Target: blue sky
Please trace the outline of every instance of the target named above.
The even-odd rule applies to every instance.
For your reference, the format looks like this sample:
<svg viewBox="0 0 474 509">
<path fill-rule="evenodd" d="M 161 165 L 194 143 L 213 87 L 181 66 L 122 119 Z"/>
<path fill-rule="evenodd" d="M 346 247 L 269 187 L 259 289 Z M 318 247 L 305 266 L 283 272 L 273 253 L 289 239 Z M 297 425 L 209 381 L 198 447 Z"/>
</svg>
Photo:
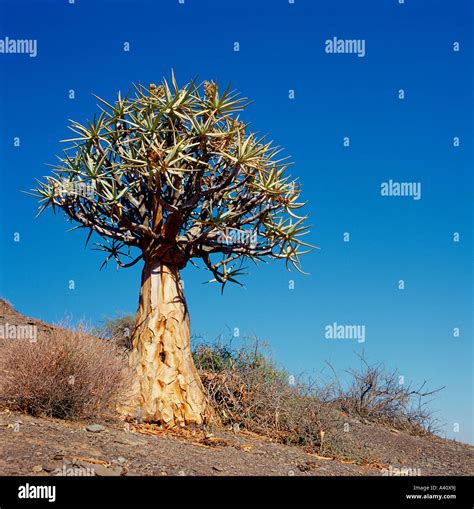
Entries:
<svg viewBox="0 0 474 509">
<path fill-rule="evenodd" d="M 37 39 L 38 56 L 0 53 L 0 193 L 1 205 L 0 292 L 23 313 L 53 322 L 67 315 L 97 323 L 107 315 L 136 312 L 141 267 L 118 271 L 112 266 L 99 272 L 102 254 L 84 248 L 84 232 L 65 232 L 70 226 L 58 215 L 46 214 L 36 221 L 36 200 L 19 192 L 34 187 L 34 178 L 49 174 L 47 166 L 63 148 L 59 141 L 68 137 L 67 118 L 83 121 L 96 111 L 94 93 L 109 100 L 135 82 L 157 82 L 174 68 L 179 83 L 197 76 L 233 86 L 254 101 L 243 118 L 284 147 L 295 163 L 291 172 L 300 177 L 311 216 L 311 242 L 321 247 L 303 260 L 309 276 L 287 271 L 281 262 L 249 268 L 244 287 L 227 287 L 223 296 L 217 286 L 203 284 L 209 273 L 190 267 L 183 274 L 194 333 L 210 338 L 238 326 L 241 337 L 253 334 L 269 342 L 277 362 L 295 374 L 303 371 L 314 376 L 327 374 L 326 361 L 330 361 L 339 371 L 356 363 L 355 353 L 364 349 L 370 361 L 382 361 L 416 383 L 428 378 L 431 387 L 447 386 L 434 403 L 448 436 L 472 442 L 472 23 L 470 0 L 406 0 L 402 6 L 397 0 L 350 1 L 276 0 L 218 0 L 106 1 L 0 1 L 0 38 Z M 366 325 L 366 341 L 325 339 L 325 326 L 333 323 Z M 325 53 L 326 39 L 365 39 L 365 56 Z M 421 183 L 421 198 L 380 196 L 380 185 L 389 181 Z M 460 232 L 460 242 L 453 242 L 453 232 Z M 460 146 L 453 146 L 453 137 L 460 137 Z M 344 232 L 350 233 L 350 242 L 344 242 Z M 457 326 L 461 336 L 452 337 Z M 68 99 L 72 88 L 76 99 Z M 402 88 L 406 98 L 398 99 Z"/>
</svg>

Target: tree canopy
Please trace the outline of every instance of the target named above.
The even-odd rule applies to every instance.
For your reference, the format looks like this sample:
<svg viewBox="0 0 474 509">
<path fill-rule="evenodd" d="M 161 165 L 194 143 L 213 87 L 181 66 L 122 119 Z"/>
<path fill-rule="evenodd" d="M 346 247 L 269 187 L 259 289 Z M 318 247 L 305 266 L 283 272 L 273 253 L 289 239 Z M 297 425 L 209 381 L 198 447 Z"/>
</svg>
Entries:
<svg viewBox="0 0 474 509">
<path fill-rule="evenodd" d="M 154 260 L 181 269 L 190 261 L 201 259 L 216 281 L 224 285 L 229 281 L 238 282 L 245 260 L 256 262 L 269 258 L 285 259 L 288 264 L 301 271 L 300 256 L 313 247 L 303 240 L 309 232 L 306 215 L 299 211 L 305 205 L 300 200 L 301 187 L 298 181 L 287 174 L 289 159 L 281 157 L 281 150 L 264 137 L 251 132 L 238 115 L 249 103 L 228 87 L 221 94 L 215 82 L 207 81 L 199 84 L 194 80 L 179 88 L 173 74 L 169 84 L 165 79 L 158 85 L 136 85 L 123 98 L 119 91 L 116 101 L 110 103 L 98 97 L 100 112 L 84 124 L 69 121 L 75 137 L 65 141 L 71 144 L 53 167 L 52 175 L 39 182 L 35 191 L 40 200 L 40 213 L 47 208 L 63 211 L 70 220 L 79 223 L 76 227 L 88 230 L 87 242 L 94 231 L 105 239 L 97 247 L 106 252 L 105 264 L 113 258 L 122 267 L 131 266 L 141 259 Z"/>
</svg>

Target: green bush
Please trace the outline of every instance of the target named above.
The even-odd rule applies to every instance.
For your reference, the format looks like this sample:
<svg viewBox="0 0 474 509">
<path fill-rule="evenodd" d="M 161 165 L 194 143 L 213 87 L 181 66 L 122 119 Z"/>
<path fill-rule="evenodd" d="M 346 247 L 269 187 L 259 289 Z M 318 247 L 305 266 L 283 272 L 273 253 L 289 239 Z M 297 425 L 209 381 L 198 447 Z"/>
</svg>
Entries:
<svg viewBox="0 0 474 509">
<path fill-rule="evenodd" d="M 132 336 L 135 325 L 135 317 L 132 315 L 122 315 L 114 318 L 106 318 L 103 325 L 95 330 L 96 335 L 105 339 L 111 340 L 115 343 L 117 347 L 128 352 L 132 349 Z"/>
</svg>

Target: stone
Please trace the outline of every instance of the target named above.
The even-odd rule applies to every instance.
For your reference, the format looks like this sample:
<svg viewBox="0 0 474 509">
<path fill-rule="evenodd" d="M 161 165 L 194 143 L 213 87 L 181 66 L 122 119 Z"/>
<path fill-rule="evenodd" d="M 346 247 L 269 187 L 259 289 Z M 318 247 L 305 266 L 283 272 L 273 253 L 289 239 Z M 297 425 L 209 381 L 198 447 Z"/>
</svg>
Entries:
<svg viewBox="0 0 474 509">
<path fill-rule="evenodd" d="M 48 464 L 46 464 L 42 466 L 42 467 L 45 472 L 53 472 L 56 468 L 55 466 Z"/>
<path fill-rule="evenodd" d="M 90 424 L 92 425 L 88 425 L 86 428 L 87 431 L 96 433 L 101 432 L 106 430 L 106 428 L 104 426 L 96 424 Z"/>
</svg>

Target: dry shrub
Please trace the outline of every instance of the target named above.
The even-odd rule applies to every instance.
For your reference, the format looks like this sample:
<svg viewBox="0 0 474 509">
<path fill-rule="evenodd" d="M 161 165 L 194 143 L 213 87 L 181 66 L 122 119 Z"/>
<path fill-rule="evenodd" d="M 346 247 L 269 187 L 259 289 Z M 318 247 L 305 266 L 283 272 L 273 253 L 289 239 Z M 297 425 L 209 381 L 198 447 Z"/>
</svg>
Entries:
<svg viewBox="0 0 474 509">
<path fill-rule="evenodd" d="M 302 446 L 309 452 L 316 452 L 320 454 L 345 456 L 350 450 L 352 458 L 354 444 L 350 443 L 348 436 L 343 437 L 344 421 L 342 414 L 325 402 L 318 398 L 306 384 L 291 386 L 281 378 L 269 378 L 256 367 L 245 371 L 225 370 L 219 373 L 203 372 L 201 376 L 211 401 L 224 424 L 237 424 L 244 429 L 269 437 L 280 443 Z"/>
<path fill-rule="evenodd" d="M 426 390 L 426 380 L 416 388 L 411 384 L 405 384 L 403 379 L 397 370 L 387 370 L 384 363 L 370 364 L 363 354 L 358 356 L 360 361 L 359 368 L 347 370 L 350 376 L 350 383 L 346 388 L 342 387 L 334 370 L 333 369 L 335 383 L 333 400 L 342 410 L 350 415 L 383 425 L 388 425 L 397 429 L 403 430 L 415 435 L 423 435 L 436 433 L 438 422 L 430 405 L 431 401 L 426 399 L 444 389 Z"/>
<path fill-rule="evenodd" d="M 360 463 L 370 463 L 373 459 L 368 446 L 357 443 L 355 435 L 347 432 L 348 421 L 355 418 L 405 430 L 413 434 L 433 433 L 434 420 L 426 397 L 438 391 L 424 391 L 425 383 L 415 390 L 409 385 L 399 384 L 398 371 L 387 372 L 383 364 L 371 365 L 361 356 L 361 368 L 348 371 L 350 378 L 343 388 L 335 371 L 329 380 L 318 383 L 300 378 L 290 382 L 288 373 L 275 367 L 274 363 L 260 349 L 258 341 L 254 340 L 248 345 L 240 349 L 232 349 L 231 343 L 199 344 L 195 349 L 193 355 L 212 404 L 224 424 L 231 425 L 238 423 L 240 427 L 271 438 L 281 443 L 303 446 L 307 451 L 325 455 L 354 460 Z"/>
<path fill-rule="evenodd" d="M 33 415 L 44 415 L 68 419 L 88 418 L 106 412 L 120 399 L 127 385 L 127 371 L 125 359 L 113 345 L 107 343 L 80 330 L 52 329 L 51 334 L 39 337 L 35 343 L 25 340 L 12 340 L 3 345 L 0 352 L 0 400 L 10 408 L 27 412 Z"/>
<path fill-rule="evenodd" d="M 289 375 L 284 371 L 278 370 L 268 358 L 260 352 L 258 342 L 254 340 L 249 346 L 235 350 L 221 343 L 210 345 L 199 345 L 194 352 L 194 359 L 211 402 L 225 426 L 238 424 L 241 428 L 270 438 L 280 443 L 302 446 L 309 452 L 326 455 L 350 458 L 360 462 L 370 461 L 369 452 L 356 444 L 354 440 L 343 430 L 346 420 L 341 412 L 329 401 L 330 390 L 317 388 L 315 384 L 296 380 L 289 384 Z"/>
</svg>

